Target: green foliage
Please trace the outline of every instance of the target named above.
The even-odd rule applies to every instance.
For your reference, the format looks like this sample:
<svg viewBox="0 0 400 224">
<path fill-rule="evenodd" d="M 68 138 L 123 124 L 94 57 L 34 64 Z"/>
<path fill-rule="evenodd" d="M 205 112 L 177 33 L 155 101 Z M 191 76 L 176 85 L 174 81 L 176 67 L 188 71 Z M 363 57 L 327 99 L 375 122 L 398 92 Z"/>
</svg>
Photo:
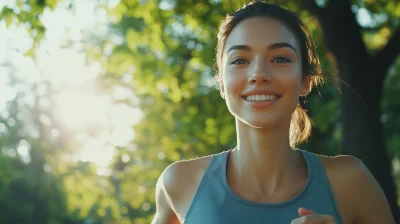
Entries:
<svg viewBox="0 0 400 224">
<path fill-rule="evenodd" d="M 398 130 L 400 123 L 400 117 L 398 116 L 400 113 L 400 98 L 392 96 L 398 96 L 400 93 L 400 77 L 399 73 L 400 65 L 400 60 L 397 60 L 389 71 L 388 76 L 385 82 L 384 95 L 382 106 L 382 111 L 384 111 L 382 115 L 381 120 L 384 126 L 385 131 L 385 135 L 391 157 L 399 158 L 400 141 L 398 141 L 400 138 L 400 134 Z"/>
<path fill-rule="evenodd" d="M 0 12 L 0 18 L 5 20 L 8 28 L 12 24 L 24 24 L 28 29 L 30 35 L 34 42 L 32 48 L 26 52 L 26 55 L 29 56 L 33 55 L 35 49 L 39 43 L 44 37 L 45 32 L 45 28 L 40 20 L 40 16 L 45 8 L 53 10 L 56 7 L 60 0 L 37 1 L 21 0 L 17 0 L 15 6 L 11 8 L 4 6 Z"/>
</svg>

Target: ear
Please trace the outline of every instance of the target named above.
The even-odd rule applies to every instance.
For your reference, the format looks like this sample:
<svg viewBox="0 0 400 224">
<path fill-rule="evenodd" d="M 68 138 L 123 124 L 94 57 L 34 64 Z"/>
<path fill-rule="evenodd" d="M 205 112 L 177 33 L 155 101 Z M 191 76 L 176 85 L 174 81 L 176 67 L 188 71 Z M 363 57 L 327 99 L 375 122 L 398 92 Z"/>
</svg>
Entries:
<svg viewBox="0 0 400 224">
<path fill-rule="evenodd" d="M 220 94 L 223 99 L 225 99 L 225 93 L 224 86 L 222 80 L 217 81 L 219 82 L 220 88 Z"/>
<path fill-rule="evenodd" d="M 300 91 L 300 96 L 305 96 L 309 94 L 311 92 L 312 88 L 312 77 L 309 75 L 307 75 L 304 79 L 303 77 L 302 86 L 302 87 Z"/>
</svg>

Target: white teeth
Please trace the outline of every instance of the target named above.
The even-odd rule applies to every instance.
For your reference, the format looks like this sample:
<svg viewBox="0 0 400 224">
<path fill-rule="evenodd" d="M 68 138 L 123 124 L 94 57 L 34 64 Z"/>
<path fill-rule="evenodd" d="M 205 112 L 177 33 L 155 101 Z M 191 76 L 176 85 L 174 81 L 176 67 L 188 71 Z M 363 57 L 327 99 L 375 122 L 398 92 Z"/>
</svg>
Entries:
<svg viewBox="0 0 400 224">
<path fill-rule="evenodd" d="M 246 100 L 251 101 L 265 101 L 274 100 L 278 98 L 277 96 L 273 95 L 250 95 L 252 96 L 248 96 L 247 95 Z"/>
</svg>

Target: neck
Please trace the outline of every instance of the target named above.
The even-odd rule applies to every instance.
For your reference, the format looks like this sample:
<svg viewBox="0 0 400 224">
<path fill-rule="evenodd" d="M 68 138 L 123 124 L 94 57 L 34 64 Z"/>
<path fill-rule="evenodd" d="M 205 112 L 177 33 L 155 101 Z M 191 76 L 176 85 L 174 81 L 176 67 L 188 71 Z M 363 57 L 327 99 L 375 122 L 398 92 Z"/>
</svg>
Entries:
<svg viewBox="0 0 400 224">
<path fill-rule="evenodd" d="M 286 186 L 290 185 L 299 173 L 299 169 L 304 171 L 304 162 L 299 152 L 292 149 L 289 140 L 289 134 L 290 120 L 272 128 L 254 128 L 236 119 L 237 136 L 238 144 L 236 149 L 232 151 L 228 163 L 231 164 L 231 177 L 238 183 L 246 183 L 246 188 L 250 187 L 252 191 L 264 195 L 273 195 L 278 189 L 282 189 Z"/>
</svg>

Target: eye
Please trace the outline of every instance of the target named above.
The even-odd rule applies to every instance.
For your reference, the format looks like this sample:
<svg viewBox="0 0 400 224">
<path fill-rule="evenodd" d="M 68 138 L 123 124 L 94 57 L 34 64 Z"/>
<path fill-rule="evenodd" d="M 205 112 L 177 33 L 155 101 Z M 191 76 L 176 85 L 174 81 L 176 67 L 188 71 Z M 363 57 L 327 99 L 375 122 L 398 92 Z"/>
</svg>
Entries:
<svg viewBox="0 0 400 224">
<path fill-rule="evenodd" d="M 272 62 L 275 63 L 289 63 L 291 62 L 290 59 L 289 59 L 285 57 L 277 57 L 273 59 Z"/>
<path fill-rule="evenodd" d="M 237 59 L 231 62 L 231 64 L 244 64 L 248 63 L 248 61 L 242 58 L 238 58 L 240 59 Z"/>
</svg>

